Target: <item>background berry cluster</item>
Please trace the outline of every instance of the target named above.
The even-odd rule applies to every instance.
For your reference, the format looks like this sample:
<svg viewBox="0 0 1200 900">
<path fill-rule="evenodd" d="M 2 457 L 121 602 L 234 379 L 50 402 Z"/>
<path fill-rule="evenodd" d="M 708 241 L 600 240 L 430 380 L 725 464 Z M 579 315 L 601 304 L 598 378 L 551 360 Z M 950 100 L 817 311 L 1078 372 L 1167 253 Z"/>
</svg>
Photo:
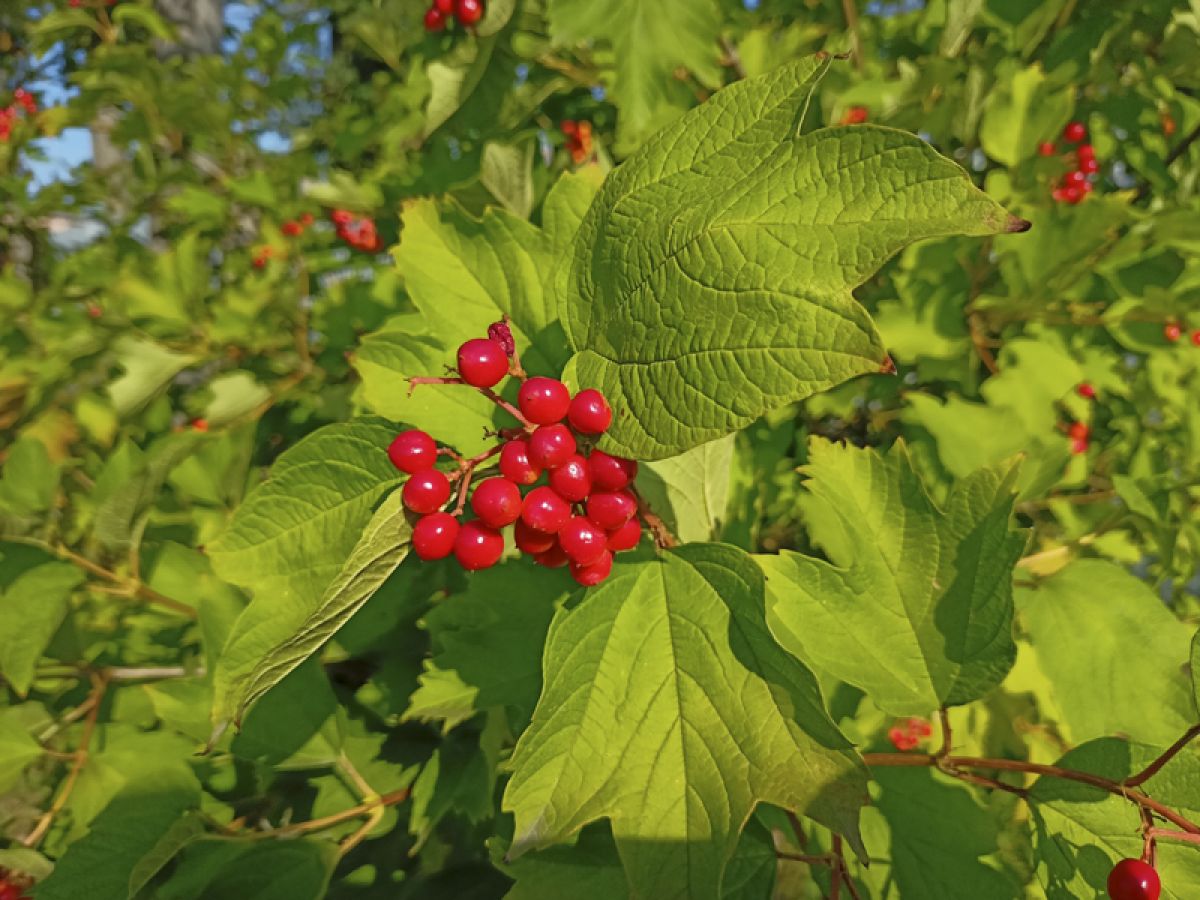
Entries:
<svg viewBox="0 0 1200 900">
<path fill-rule="evenodd" d="M 441 32 L 454 21 L 466 29 L 478 23 L 485 11 L 483 0 L 434 0 L 424 15 L 424 28 L 430 32 Z"/>
</svg>

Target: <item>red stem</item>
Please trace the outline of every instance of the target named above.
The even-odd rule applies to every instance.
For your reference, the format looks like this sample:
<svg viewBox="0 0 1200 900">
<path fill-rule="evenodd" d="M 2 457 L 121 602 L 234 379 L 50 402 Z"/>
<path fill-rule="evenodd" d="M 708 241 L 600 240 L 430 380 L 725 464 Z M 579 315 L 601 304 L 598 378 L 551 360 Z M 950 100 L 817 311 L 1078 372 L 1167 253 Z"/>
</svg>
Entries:
<svg viewBox="0 0 1200 900">
<path fill-rule="evenodd" d="M 1193 726 L 1186 732 L 1171 746 L 1139 773 L 1124 780 L 1122 784 L 1128 787 L 1137 787 L 1158 773 L 1168 762 L 1188 745 L 1200 732 L 1200 723 Z"/>
</svg>

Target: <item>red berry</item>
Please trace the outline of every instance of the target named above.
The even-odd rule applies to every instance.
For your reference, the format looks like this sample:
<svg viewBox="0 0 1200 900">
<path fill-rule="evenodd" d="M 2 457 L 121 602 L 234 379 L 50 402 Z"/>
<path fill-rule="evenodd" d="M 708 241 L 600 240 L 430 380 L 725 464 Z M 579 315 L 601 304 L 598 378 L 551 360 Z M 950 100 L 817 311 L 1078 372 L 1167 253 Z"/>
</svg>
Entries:
<svg viewBox="0 0 1200 900">
<path fill-rule="evenodd" d="M 499 459 L 499 469 L 502 476 L 515 484 L 522 485 L 530 485 L 537 481 L 542 472 L 542 467 L 533 463 L 529 458 L 529 445 L 527 441 L 520 439 L 515 439 L 507 442 L 502 448 Z"/>
<path fill-rule="evenodd" d="M 299 222 L 290 220 L 282 223 L 281 230 L 283 234 L 294 237 L 302 234 L 304 229 L 303 225 Z"/>
<path fill-rule="evenodd" d="M 304 212 L 301 216 L 299 221 L 302 226 L 307 227 L 313 224 L 314 220 L 314 215 L 310 212 Z"/>
<path fill-rule="evenodd" d="M 595 389 L 586 389 L 576 394 L 569 404 L 568 419 L 572 427 L 584 434 L 601 434 L 608 429 L 612 421 L 612 411 L 607 401 L 601 392 Z"/>
<path fill-rule="evenodd" d="M 584 516 L 573 516 L 558 533 L 560 545 L 572 561 L 585 566 L 596 562 L 607 550 L 607 536 L 604 531 Z"/>
<path fill-rule="evenodd" d="M 611 572 L 614 557 L 606 549 L 597 560 L 587 565 L 582 565 L 573 561 L 570 562 L 570 572 L 575 581 L 581 585 L 587 587 L 596 586 L 607 578 Z"/>
<path fill-rule="evenodd" d="M 489 388 L 495 385 L 508 373 L 509 363 L 503 348 L 498 342 L 486 338 L 470 339 L 460 346 L 457 353 L 458 371 L 467 384 L 481 388 Z"/>
<path fill-rule="evenodd" d="M 23 900 L 24 896 L 22 891 L 16 886 L 7 882 L 0 882 L 0 900 Z"/>
<path fill-rule="evenodd" d="M 1126 858 L 1118 862 L 1111 871 L 1107 880 L 1107 890 L 1111 900 L 1158 900 L 1161 892 L 1161 880 L 1155 869 L 1147 863 L 1139 859 Z"/>
<path fill-rule="evenodd" d="M 1190 340 L 1193 345 L 1200 347 L 1200 330 L 1193 330 L 1190 335 Z"/>
<path fill-rule="evenodd" d="M 497 563 L 504 551 L 504 538 L 499 531 L 479 521 L 471 521 L 464 524 L 459 531 L 454 546 L 455 558 L 464 569 L 472 571 L 488 568 Z"/>
<path fill-rule="evenodd" d="M 1084 173 L 1089 174 L 1096 174 L 1099 170 L 1099 163 L 1093 158 L 1079 159 L 1079 170 Z"/>
<path fill-rule="evenodd" d="M 1080 187 L 1087 182 L 1087 176 L 1081 171 L 1076 170 L 1067 173 L 1064 177 L 1063 182 L 1068 187 L 1073 186 Z"/>
<path fill-rule="evenodd" d="M 427 561 L 443 559 L 453 551 L 460 528 L 458 520 L 447 512 L 434 512 L 419 519 L 413 528 L 412 537 L 413 550 L 420 559 Z"/>
<path fill-rule="evenodd" d="M 636 547 L 640 541 L 642 533 L 642 527 L 640 521 L 635 517 L 630 519 L 618 529 L 609 532 L 607 542 L 608 549 L 612 552 L 618 552 L 630 550 Z"/>
<path fill-rule="evenodd" d="M 1038 146 L 1038 154 L 1045 157 L 1054 156 L 1056 149 L 1054 142 L 1041 142 Z"/>
<path fill-rule="evenodd" d="M 546 469 L 554 469 L 566 463 L 576 452 L 576 441 L 568 428 L 562 424 L 540 425 L 532 434 L 528 440 L 529 447 L 528 454 L 531 462 Z"/>
<path fill-rule="evenodd" d="M 209 424 L 205 418 L 195 418 L 190 423 L 191 428 L 195 431 L 202 432 L 207 432 L 209 429 Z"/>
<path fill-rule="evenodd" d="M 557 545 L 556 535 L 535 530 L 525 523 L 523 519 L 518 519 L 514 526 L 514 538 L 516 546 L 521 552 L 535 556 L 546 552 Z"/>
<path fill-rule="evenodd" d="M 549 487 L 541 486 L 532 490 L 525 498 L 522 507 L 521 520 L 533 530 L 551 534 L 559 532 L 571 517 L 570 505 Z"/>
<path fill-rule="evenodd" d="M 610 532 L 620 528 L 635 515 L 637 507 L 634 499 L 628 492 L 597 492 L 588 497 L 586 507 L 588 518 L 598 526 Z"/>
<path fill-rule="evenodd" d="M 912 717 L 907 720 L 907 724 L 909 732 L 919 738 L 929 738 L 932 734 L 932 726 L 930 722 L 922 718 L 916 717 Z"/>
<path fill-rule="evenodd" d="M 915 735 L 911 734 L 907 728 L 897 725 L 889 729 L 888 734 L 888 738 L 896 749 L 902 751 L 908 751 L 913 749 L 917 746 L 919 742 Z"/>
<path fill-rule="evenodd" d="M 1071 121 L 1065 128 L 1063 134 L 1064 140 L 1071 143 L 1077 143 L 1082 141 L 1087 137 L 1086 127 L 1080 122 L 1076 121 Z"/>
<path fill-rule="evenodd" d="M 599 450 L 593 450 L 589 457 L 589 468 L 594 489 L 610 491 L 616 491 L 624 488 L 635 478 L 637 471 L 637 463 L 633 460 L 612 456 Z"/>
<path fill-rule="evenodd" d="M 437 457 L 437 447 L 433 439 L 424 431 L 412 429 L 400 433 L 391 443 L 388 448 L 388 456 L 398 470 L 411 474 L 428 470 L 434 467 Z"/>
<path fill-rule="evenodd" d="M 507 356 L 513 357 L 515 353 L 515 342 L 509 326 L 506 321 L 501 320 L 493 323 L 488 326 L 487 334 L 489 338 L 499 343 L 504 350 Z"/>
<path fill-rule="evenodd" d="M 1079 203 L 1083 198 L 1086 192 L 1078 185 L 1072 184 L 1062 188 L 1063 198 L 1066 202 L 1073 205 Z"/>
<path fill-rule="evenodd" d="M 1084 422 L 1076 421 L 1070 425 L 1067 431 L 1068 436 L 1073 440 L 1082 440 L 1086 441 L 1090 435 L 1090 430 L 1088 425 Z"/>
<path fill-rule="evenodd" d="M 1096 391 L 1093 385 L 1088 382 L 1081 382 L 1076 389 L 1076 393 L 1081 397 L 1085 399 L 1092 400 L 1096 398 Z"/>
<path fill-rule="evenodd" d="M 449 15 L 453 13 L 455 4 L 455 0 L 434 0 L 433 7 L 445 15 Z"/>
<path fill-rule="evenodd" d="M 451 491 L 449 481 L 443 473 L 434 468 L 411 475 L 402 490 L 402 501 L 410 511 L 420 514 L 429 514 L 435 512 L 449 499 Z"/>
<path fill-rule="evenodd" d="M 1087 453 L 1089 446 L 1089 441 L 1086 437 L 1081 439 L 1074 439 L 1071 443 L 1071 453 L 1075 455 L 1081 455 Z"/>
<path fill-rule="evenodd" d="M 569 561 L 567 556 L 556 539 L 552 546 L 547 550 L 534 556 L 534 560 L 536 564 L 549 568 L 560 568 L 568 564 Z"/>
<path fill-rule="evenodd" d="M 471 499 L 472 509 L 483 523 L 494 528 L 501 528 L 517 520 L 521 513 L 522 501 L 520 490 L 517 485 L 503 477 L 493 477 L 484 480 L 477 485 Z"/>
<path fill-rule="evenodd" d="M 1093 145 L 1089 144 L 1081 144 L 1076 150 L 1076 155 L 1078 160 L 1082 161 L 1086 159 L 1095 159 L 1095 153 Z"/>
<path fill-rule="evenodd" d="M 1169 342 L 1174 343 L 1178 341 L 1182 334 L 1182 327 L 1177 323 L 1171 322 L 1164 325 L 1163 332 L 1164 338 Z"/>
<path fill-rule="evenodd" d="M 351 211 L 343 209 L 335 209 L 330 212 L 330 219 L 335 225 L 342 226 L 348 225 L 353 220 L 354 215 Z"/>
<path fill-rule="evenodd" d="M 438 32 L 444 29 L 446 24 L 446 16 L 435 7 L 432 7 L 426 11 L 424 18 L 424 27 L 427 32 Z"/>
<path fill-rule="evenodd" d="M 564 499 L 571 502 L 580 502 L 587 498 L 591 490 L 591 481 L 587 461 L 580 454 L 574 454 L 564 463 L 550 472 L 549 483 L 552 489 Z"/>
<path fill-rule="evenodd" d="M 484 11 L 482 0 L 458 0 L 456 8 L 456 16 L 459 22 L 465 27 L 473 25 L 479 21 L 483 15 Z"/>
<path fill-rule="evenodd" d="M 566 415 L 571 401 L 570 393 L 563 383 L 555 379 L 538 376 L 527 379 L 521 386 L 518 395 L 518 403 L 521 411 L 533 424 L 544 425 L 561 422 Z"/>
</svg>

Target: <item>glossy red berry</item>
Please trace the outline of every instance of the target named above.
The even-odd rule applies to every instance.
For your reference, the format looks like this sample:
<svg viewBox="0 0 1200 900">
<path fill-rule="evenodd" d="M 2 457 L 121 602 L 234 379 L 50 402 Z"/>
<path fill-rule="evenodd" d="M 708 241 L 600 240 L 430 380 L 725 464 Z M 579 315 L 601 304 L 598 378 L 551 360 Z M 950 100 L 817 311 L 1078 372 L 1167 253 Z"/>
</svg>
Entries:
<svg viewBox="0 0 1200 900">
<path fill-rule="evenodd" d="M 426 11 L 424 18 L 424 27 L 427 32 L 438 32 L 444 30 L 446 23 L 446 16 L 436 7 L 432 7 Z"/>
<path fill-rule="evenodd" d="M 459 348 L 457 354 L 458 371 L 465 382 L 470 385 L 481 388 L 491 388 L 508 374 L 509 362 L 502 346 L 496 341 L 486 338 L 478 338 L 466 341 Z"/>
<path fill-rule="evenodd" d="M 0 882 L 0 900 L 24 900 L 24 894 L 17 886 L 7 882 Z"/>
<path fill-rule="evenodd" d="M 919 743 L 919 739 L 905 727 L 900 725 L 889 728 L 888 735 L 889 740 L 897 750 L 904 751 L 908 751 L 914 749 Z"/>
<path fill-rule="evenodd" d="M 1067 173 L 1064 177 L 1063 181 L 1066 186 L 1075 186 L 1080 187 L 1087 182 L 1087 176 L 1081 171 L 1076 170 Z"/>
<path fill-rule="evenodd" d="M 436 512 L 419 518 L 412 531 L 412 545 L 414 551 L 420 559 L 427 561 L 438 560 L 446 557 L 453 551 L 460 528 L 458 520 L 447 512 Z"/>
<path fill-rule="evenodd" d="M 574 562 L 585 566 L 596 562 L 607 550 L 607 534 L 587 518 L 583 516 L 573 516 L 561 529 L 558 533 L 559 542 L 569 558 Z"/>
<path fill-rule="evenodd" d="M 594 490 L 617 491 L 626 487 L 635 478 L 637 471 L 636 461 L 610 455 L 599 450 L 593 450 L 588 459 L 590 472 Z"/>
<path fill-rule="evenodd" d="M 552 546 L 547 550 L 534 556 L 534 560 L 536 564 L 549 568 L 560 568 L 568 564 L 569 560 L 566 554 L 556 540 L 555 540 Z"/>
<path fill-rule="evenodd" d="M 1200 330 L 1193 330 L 1190 335 L 1190 339 L 1191 343 L 1195 346 L 1200 347 Z"/>
<path fill-rule="evenodd" d="M 571 401 L 570 393 L 563 383 L 555 379 L 536 376 L 528 379 L 521 385 L 518 396 L 518 406 L 527 419 L 537 425 L 545 425 L 561 422 L 566 415 Z"/>
<path fill-rule="evenodd" d="M 577 393 L 570 403 L 568 414 L 568 419 L 572 427 L 584 434 L 600 434 L 606 431 L 611 424 L 613 414 L 610 406 L 602 393 L 594 389 L 586 389 Z"/>
<path fill-rule="evenodd" d="M 555 535 L 533 529 L 519 518 L 514 525 L 514 543 L 521 552 L 535 556 L 548 551 L 558 543 Z"/>
<path fill-rule="evenodd" d="M 576 452 L 576 441 L 568 428 L 562 424 L 540 425 L 528 439 L 529 448 L 528 455 L 531 462 L 545 469 L 554 469 L 566 463 Z"/>
<path fill-rule="evenodd" d="M 404 506 L 413 512 L 424 515 L 435 512 L 449 499 L 451 491 L 449 481 L 443 473 L 435 469 L 412 474 L 402 489 L 402 499 Z"/>
<path fill-rule="evenodd" d="M 293 237 L 301 235 L 304 230 L 304 226 L 298 221 L 290 220 L 285 222 L 281 226 L 281 230 L 283 234 Z"/>
<path fill-rule="evenodd" d="M 449 15 L 453 13 L 455 4 L 455 0 L 434 0 L 433 7 L 445 15 Z"/>
<path fill-rule="evenodd" d="M 1081 382 L 1076 389 L 1076 393 L 1082 398 L 1089 400 L 1095 399 L 1096 395 L 1095 387 L 1090 382 Z"/>
<path fill-rule="evenodd" d="M 1076 150 L 1076 156 L 1078 160 L 1082 161 L 1086 159 L 1095 159 L 1095 153 L 1093 145 L 1084 143 L 1080 145 Z"/>
<path fill-rule="evenodd" d="M 587 498 L 591 490 L 591 480 L 587 461 L 580 454 L 574 454 L 564 463 L 550 472 L 549 483 L 552 489 L 564 499 L 571 502 L 580 502 Z"/>
<path fill-rule="evenodd" d="M 606 549 L 597 560 L 585 566 L 570 560 L 570 573 L 576 582 L 585 587 L 596 586 L 607 578 L 611 572 L 613 561 L 613 555 Z"/>
<path fill-rule="evenodd" d="M 454 550 L 455 557 L 463 568 L 472 571 L 489 568 L 499 561 L 504 549 L 504 539 L 499 531 L 479 521 L 469 521 L 461 527 L 455 541 Z"/>
<path fill-rule="evenodd" d="M 460 23 L 465 27 L 471 26 L 475 24 L 482 18 L 484 11 L 482 0 L 458 0 L 456 7 L 455 15 Z"/>
<path fill-rule="evenodd" d="M 612 553 L 630 550 L 636 547 L 641 540 L 642 532 L 642 526 L 639 520 L 635 517 L 630 519 L 619 528 L 608 533 L 607 546 Z"/>
<path fill-rule="evenodd" d="M 1178 341 L 1182 334 L 1182 327 L 1177 323 L 1171 322 L 1164 325 L 1163 332 L 1164 338 L 1169 342 L 1174 343 Z"/>
<path fill-rule="evenodd" d="M 437 447 L 431 436 L 422 430 L 413 429 L 399 433 L 388 447 L 388 456 L 398 470 L 412 474 L 433 468 L 437 458 Z"/>
<path fill-rule="evenodd" d="M 1076 121 L 1071 121 L 1065 128 L 1063 134 L 1064 140 L 1071 143 L 1077 143 L 1082 141 L 1086 138 L 1087 134 L 1086 128 L 1083 123 Z"/>
<path fill-rule="evenodd" d="M 507 441 L 501 450 L 499 460 L 499 469 L 502 476 L 515 484 L 522 485 L 530 485 L 537 481 L 542 472 L 542 467 L 533 463 L 529 458 L 529 445 L 527 441 L 520 439 Z"/>
<path fill-rule="evenodd" d="M 1139 859 L 1127 858 L 1118 862 L 1111 871 L 1107 880 L 1107 890 L 1111 900 L 1158 900 L 1161 893 L 1161 880 L 1156 870 L 1149 864 Z"/>
<path fill-rule="evenodd" d="M 1067 433 L 1072 440 L 1087 440 L 1090 435 L 1090 430 L 1088 425 L 1084 422 L 1076 421 L 1069 426 Z"/>
<path fill-rule="evenodd" d="M 1073 205 L 1079 203 L 1083 198 L 1086 192 L 1078 185 L 1070 184 L 1060 189 L 1061 197 L 1056 193 L 1056 198 Z"/>
<path fill-rule="evenodd" d="M 1093 158 L 1088 158 L 1086 159 L 1080 159 L 1078 163 L 1080 172 L 1088 174 L 1096 174 L 1099 170 L 1099 162 Z"/>
<path fill-rule="evenodd" d="M 1054 156 L 1056 149 L 1054 142 L 1041 142 L 1038 146 L 1038 154 L 1045 157 Z"/>
<path fill-rule="evenodd" d="M 494 528 L 501 528 L 516 521 L 520 515 L 522 507 L 522 498 L 517 485 L 503 477 L 493 477 L 481 481 L 475 488 L 471 500 L 472 510 L 483 523 Z"/>
<path fill-rule="evenodd" d="M 586 506 L 587 516 L 591 521 L 606 531 L 611 532 L 620 528 L 635 515 L 637 507 L 634 499 L 628 492 L 595 492 L 588 497 Z"/>
<path fill-rule="evenodd" d="M 523 501 L 521 518 L 524 523 L 534 530 L 551 534 L 558 533 L 571 518 L 571 506 L 549 487 L 543 486 L 532 489 Z"/>
<path fill-rule="evenodd" d="M 917 717 L 912 717 L 907 720 L 907 725 L 909 732 L 919 738 L 929 738 L 932 734 L 932 725 L 928 720 Z"/>
</svg>

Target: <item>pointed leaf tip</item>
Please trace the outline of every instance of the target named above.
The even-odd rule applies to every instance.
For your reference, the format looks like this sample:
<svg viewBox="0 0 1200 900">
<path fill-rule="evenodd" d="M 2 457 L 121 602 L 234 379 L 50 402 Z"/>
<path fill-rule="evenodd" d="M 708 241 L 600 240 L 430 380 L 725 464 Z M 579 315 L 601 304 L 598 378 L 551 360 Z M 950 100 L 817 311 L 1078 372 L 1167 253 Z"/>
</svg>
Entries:
<svg viewBox="0 0 1200 900">
<path fill-rule="evenodd" d="M 1032 222 L 1016 216 L 1010 216 L 1007 223 L 1006 228 L 1006 233 L 1023 233 L 1029 231 L 1032 227 Z"/>
</svg>

